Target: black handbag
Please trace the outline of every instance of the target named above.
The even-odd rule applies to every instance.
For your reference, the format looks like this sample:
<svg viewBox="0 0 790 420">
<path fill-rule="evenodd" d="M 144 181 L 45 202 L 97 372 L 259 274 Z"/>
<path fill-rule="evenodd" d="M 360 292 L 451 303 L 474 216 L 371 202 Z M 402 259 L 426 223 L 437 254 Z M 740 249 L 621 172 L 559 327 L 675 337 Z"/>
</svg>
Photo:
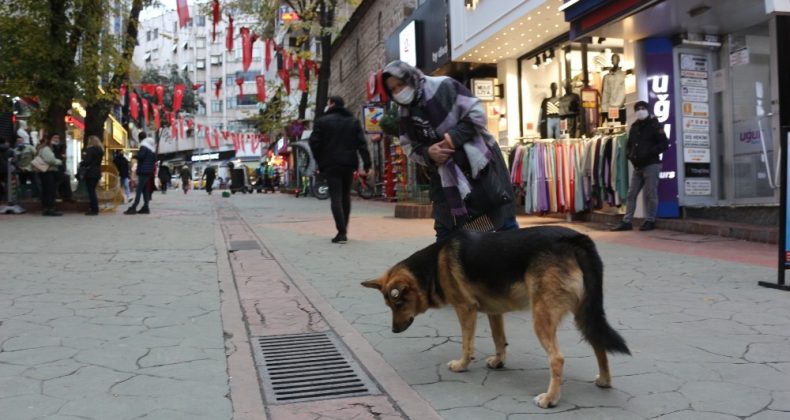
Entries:
<svg viewBox="0 0 790 420">
<path fill-rule="evenodd" d="M 501 153 L 498 149 L 492 150 L 492 158 L 488 165 L 479 173 L 477 179 L 473 179 L 467 174 L 467 178 L 470 182 L 471 190 L 470 194 L 465 199 L 470 216 L 475 217 L 489 212 L 489 211 L 514 201 L 515 197 L 514 190 Z"/>
</svg>

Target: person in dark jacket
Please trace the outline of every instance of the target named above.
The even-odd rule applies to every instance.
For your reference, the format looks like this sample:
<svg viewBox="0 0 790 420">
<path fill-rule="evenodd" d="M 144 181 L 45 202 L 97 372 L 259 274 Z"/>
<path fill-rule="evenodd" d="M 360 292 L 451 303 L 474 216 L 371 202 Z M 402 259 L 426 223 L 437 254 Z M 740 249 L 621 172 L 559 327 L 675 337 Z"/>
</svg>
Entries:
<svg viewBox="0 0 790 420">
<path fill-rule="evenodd" d="M 125 201 L 131 201 L 131 196 L 129 183 L 130 169 L 129 161 L 126 158 L 121 151 L 117 151 L 113 159 L 113 162 L 116 167 L 118 171 L 119 176 L 121 185 L 124 190 Z"/>
<path fill-rule="evenodd" d="M 96 190 L 98 184 L 101 177 L 101 164 L 103 156 L 103 149 L 102 144 L 97 136 L 92 135 L 88 137 L 88 144 L 84 152 L 84 157 L 80 164 L 84 169 L 84 180 L 89 197 L 90 205 L 90 210 L 84 214 L 93 216 L 99 214 L 98 201 Z"/>
<path fill-rule="evenodd" d="M 658 201 L 658 191 L 659 175 L 661 168 L 661 154 L 669 148 L 669 143 L 662 124 L 658 122 L 657 118 L 650 115 L 648 103 L 644 101 L 638 101 L 634 106 L 637 119 L 632 125 L 630 129 L 626 147 L 626 156 L 632 164 L 634 169 L 631 177 L 627 197 L 626 212 L 621 222 L 610 230 L 615 231 L 622 231 L 633 230 L 632 222 L 636 206 L 636 199 L 641 190 L 644 190 L 643 196 L 645 216 L 645 221 L 640 228 L 641 231 L 654 230 Z"/>
<path fill-rule="evenodd" d="M 344 106 L 344 100 L 338 96 L 333 96 L 329 98 L 325 114 L 315 122 L 309 141 L 310 148 L 316 160 L 318 170 L 325 174 L 328 185 L 331 203 L 331 209 L 338 234 L 332 239 L 332 243 L 347 243 L 347 231 L 350 218 L 350 193 L 354 170 L 359 168 L 359 155 L 362 159 L 365 172 L 372 177 L 371 159 L 366 139 L 360 123 Z"/>
<path fill-rule="evenodd" d="M 205 189 L 209 195 L 212 193 L 213 187 L 214 182 L 216 178 L 216 172 L 213 166 L 208 165 L 205 169 L 202 178 L 205 178 Z"/>
<path fill-rule="evenodd" d="M 397 59 L 384 67 L 383 76 L 386 91 L 400 106 L 400 142 L 410 160 L 426 168 L 430 177 L 430 196 L 433 206 L 434 229 L 437 241 L 445 239 L 458 229 L 481 231 L 495 231 L 517 229 L 518 225 L 515 216 L 514 193 L 504 158 L 497 142 L 487 129 L 487 118 L 481 103 L 464 85 L 451 78 L 426 76 L 418 69 Z"/>
<path fill-rule="evenodd" d="M 158 171 L 158 177 L 160 181 L 160 189 L 163 194 L 165 194 L 167 190 L 168 186 L 171 181 L 172 175 L 169 168 L 165 163 L 160 163 Z"/>
<path fill-rule="evenodd" d="M 123 213 L 128 215 L 141 214 L 150 214 L 149 203 L 151 196 L 151 191 L 146 187 L 149 181 L 153 176 L 157 158 L 155 150 L 155 145 L 152 139 L 147 137 L 145 133 L 141 132 L 139 136 L 140 142 L 140 147 L 137 156 L 137 168 L 136 172 L 138 179 L 134 201 L 131 206 Z M 139 203 L 141 194 L 143 195 L 144 205 L 139 211 L 135 209 Z"/>
<path fill-rule="evenodd" d="M 179 175 L 181 179 L 181 186 L 184 194 L 187 194 L 190 186 L 192 177 L 190 168 L 186 164 L 180 168 Z"/>
</svg>

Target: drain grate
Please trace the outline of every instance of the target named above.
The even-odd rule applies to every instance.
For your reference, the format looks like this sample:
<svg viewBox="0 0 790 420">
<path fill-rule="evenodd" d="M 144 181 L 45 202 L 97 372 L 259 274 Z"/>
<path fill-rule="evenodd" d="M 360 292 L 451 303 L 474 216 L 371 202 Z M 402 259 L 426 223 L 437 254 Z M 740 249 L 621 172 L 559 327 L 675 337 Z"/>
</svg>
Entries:
<svg viewBox="0 0 790 420">
<path fill-rule="evenodd" d="M 258 242 L 254 240 L 241 240 L 237 241 L 229 241 L 229 251 L 232 252 L 242 250 L 253 250 L 260 249 L 260 246 Z"/>
<path fill-rule="evenodd" d="M 315 400 L 378 394 L 378 388 L 353 359 L 348 351 L 334 334 L 330 332 L 256 337 L 252 337 L 255 345 L 255 355 L 262 381 L 265 398 L 270 403 L 291 403 Z"/>
</svg>

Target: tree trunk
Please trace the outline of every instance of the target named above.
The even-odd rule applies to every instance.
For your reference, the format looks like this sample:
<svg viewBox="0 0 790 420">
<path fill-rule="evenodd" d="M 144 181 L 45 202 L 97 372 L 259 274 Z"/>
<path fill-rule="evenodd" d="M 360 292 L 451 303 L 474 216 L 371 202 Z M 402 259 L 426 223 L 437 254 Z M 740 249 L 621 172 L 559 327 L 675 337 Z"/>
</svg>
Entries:
<svg viewBox="0 0 790 420">
<path fill-rule="evenodd" d="M 86 141 L 88 136 L 93 135 L 97 136 L 101 140 L 103 140 L 105 124 L 111 109 L 111 104 L 103 100 L 101 100 L 93 104 L 88 105 L 86 109 L 85 126 L 85 139 Z"/>
<path fill-rule="evenodd" d="M 53 134 L 58 134 L 65 143 L 66 123 L 65 118 L 72 103 L 68 102 L 67 104 L 61 103 L 51 103 L 46 107 L 47 127 L 47 138 Z"/>
<path fill-rule="evenodd" d="M 309 94 L 309 88 L 307 90 L 302 93 L 298 109 L 298 120 L 305 120 L 306 109 L 308 104 Z M 310 75 L 309 71 L 305 71 L 306 85 L 309 87 Z"/>
</svg>

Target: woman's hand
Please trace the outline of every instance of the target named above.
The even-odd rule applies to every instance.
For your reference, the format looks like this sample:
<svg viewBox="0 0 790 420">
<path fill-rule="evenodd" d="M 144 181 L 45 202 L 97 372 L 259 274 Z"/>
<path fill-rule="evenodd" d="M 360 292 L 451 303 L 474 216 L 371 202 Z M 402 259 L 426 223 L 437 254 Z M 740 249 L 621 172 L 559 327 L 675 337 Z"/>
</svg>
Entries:
<svg viewBox="0 0 790 420">
<path fill-rule="evenodd" d="M 443 140 L 430 146 L 428 150 L 429 157 L 438 165 L 443 165 L 452 155 L 455 151 L 453 143 L 451 138 L 449 134 L 445 133 Z"/>
</svg>

